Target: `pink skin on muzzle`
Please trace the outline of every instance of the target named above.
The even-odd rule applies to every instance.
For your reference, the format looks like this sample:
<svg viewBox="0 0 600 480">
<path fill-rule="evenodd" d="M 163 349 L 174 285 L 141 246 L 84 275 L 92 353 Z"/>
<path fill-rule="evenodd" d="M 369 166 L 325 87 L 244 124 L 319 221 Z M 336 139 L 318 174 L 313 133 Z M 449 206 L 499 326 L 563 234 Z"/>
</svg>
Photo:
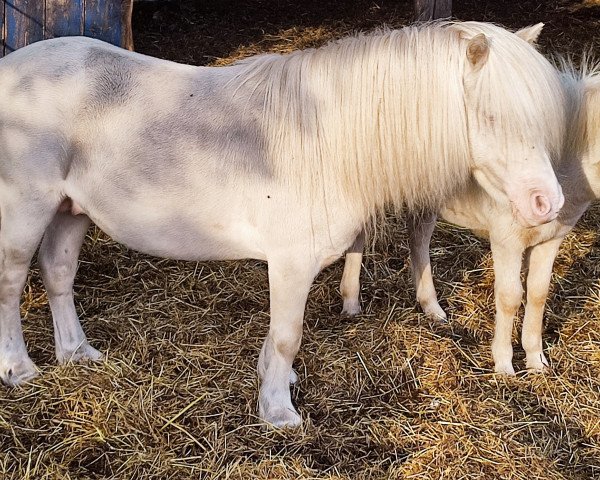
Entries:
<svg viewBox="0 0 600 480">
<path fill-rule="evenodd" d="M 541 189 L 532 189 L 527 196 L 520 197 L 516 201 L 512 202 L 513 207 L 513 211 L 520 224 L 525 227 L 535 227 L 550 222 L 557 218 L 560 210 L 564 204 L 564 197 L 559 184 L 557 190 L 549 189 L 545 191 Z"/>
</svg>

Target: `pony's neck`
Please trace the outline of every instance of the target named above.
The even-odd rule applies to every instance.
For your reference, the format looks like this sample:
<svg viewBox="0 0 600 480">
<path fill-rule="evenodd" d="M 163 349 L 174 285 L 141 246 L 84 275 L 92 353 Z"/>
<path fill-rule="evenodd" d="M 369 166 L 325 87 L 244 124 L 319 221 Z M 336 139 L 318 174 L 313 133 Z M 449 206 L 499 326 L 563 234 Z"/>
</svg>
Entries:
<svg viewBox="0 0 600 480">
<path fill-rule="evenodd" d="M 588 150 L 580 154 L 578 161 L 573 160 L 572 164 L 578 164 L 579 168 L 579 172 L 570 172 L 572 180 L 569 181 L 573 184 L 572 190 L 581 196 L 585 196 L 589 202 L 593 201 L 600 200 L 600 151 L 596 145 L 596 148 Z"/>
<path fill-rule="evenodd" d="M 424 26 L 348 38 L 319 49 L 293 53 L 289 55 L 260 57 L 247 62 L 241 82 L 263 97 L 263 124 L 276 178 L 299 187 L 304 197 L 327 203 L 341 199 L 366 219 L 392 205 L 397 208 L 430 209 L 438 207 L 466 183 L 470 170 L 470 153 L 464 100 L 463 73 L 463 52 L 458 34 L 445 28 Z"/>
<path fill-rule="evenodd" d="M 583 168 L 588 183 L 594 195 L 594 200 L 600 199 L 600 72 L 587 77 L 581 82 L 585 90 L 584 95 L 584 99 L 585 125 L 581 133 L 581 153 Z"/>
<path fill-rule="evenodd" d="M 565 204 L 561 216 L 570 216 L 570 212 L 574 211 L 600 197 L 600 171 L 598 164 L 600 149 L 596 148 L 595 156 L 592 148 L 593 130 L 600 132 L 597 127 L 590 130 L 590 120 L 595 110 L 600 110 L 600 102 L 596 102 L 590 98 L 588 80 L 585 72 L 586 66 L 582 67 L 582 71 L 577 71 L 568 60 L 563 67 L 562 86 L 567 104 L 565 115 L 566 135 L 561 152 L 554 163 L 554 168 L 558 179 L 561 184 L 565 198 Z"/>
</svg>

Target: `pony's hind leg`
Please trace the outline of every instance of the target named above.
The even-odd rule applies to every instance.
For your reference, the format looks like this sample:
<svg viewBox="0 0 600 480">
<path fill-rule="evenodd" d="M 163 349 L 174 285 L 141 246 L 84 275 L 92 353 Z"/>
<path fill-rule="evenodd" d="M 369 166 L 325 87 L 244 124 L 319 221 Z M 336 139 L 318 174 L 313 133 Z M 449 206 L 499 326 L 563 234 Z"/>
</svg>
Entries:
<svg viewBox="0 0 600 480">
<path fill-rule="evenodd" d="M 268 265 L 270 292 L 270 330 L 259 355 L 258 370 L 261 381 L 259 400 L 259 411 L 261 419 L 277 427 L 294 427 L 300 425 L 301 419 L 291 402 L 289 383 L 293 376 L 292 364 L 300 345 L 302 333 L 304 310 L 309 290 L 318 269 L 308 264 L 303 265 L 288 256 L 277 259 L 269 258 Z"/>
<path fill-rule="evenodd" d="M 407 219 L 407 225 L 409 236 L 409 245 L 412 269 L 416 292 L 418 302 L 426 315 L 430 318 L 437 320 L 446 320 L 446 314 L 439 304 L 437 297 L 433 280 L 429 251 L 431 238 L 436 224 L 437 215 L 432 213 L 419 215 L 410 214 Z"/>
<path fill-rule="evenodd" d="M 45 203 L 39 195 L 36 201 L 29 201 L 17 192 L 10 196 L 7 192 L 2 192 L 7 196 L 18 201 L 2 202 L 2 221 L 0 231 L 0 378 L 5 384 L 16 385 L 24 383 L 37 375 L 37 368 L 28 355 L 22 332 L 20 312 L 20 299 L 25 283 L 31 260 L 46 228 L 57 206 L 51 201 Z"/>
<path fill-rule="evenodd" d="M 55 349 L 57 361 L 62 364 L 69 361 L 98 360 L 102 359 L 102 354 L 90 346 L 80 324 L 75 308 L 73 296 L 73 283 L 76 272 L 79 253 L 87 230 L 91 222 L 87 216 L 83 215 L 74 216 L 69 213 L 57 213 L 45 232 L 39 252 L 39 263 L 42 276 L 47 293 L 53 319 L 55 342 Z"/>
<path fill-rule="evenodd" d="M 353 243 L 346 253 L 344 267 L 342 278 L 340 285 L 340 289 L 343 299 L 343 308 L 342 315 L 355 316 L 361 312 L 359 297 L 360 291 L 360 273 L 362 262 L 363 252 L 365 240 L 365 232 L 363 228 Z"/>
</svg>

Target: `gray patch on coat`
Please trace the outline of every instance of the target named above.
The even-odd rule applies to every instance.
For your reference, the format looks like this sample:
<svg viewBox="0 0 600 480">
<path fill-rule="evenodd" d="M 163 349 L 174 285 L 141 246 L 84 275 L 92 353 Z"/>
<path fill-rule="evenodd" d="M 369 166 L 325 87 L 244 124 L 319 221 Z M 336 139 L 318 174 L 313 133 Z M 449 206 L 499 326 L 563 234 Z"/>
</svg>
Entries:
<svg viewBox="0 0 600 480">
<path fill-rule="evenodd" d="M 117 105 L 124 105 L 130 100 L 137 85 L 136 77 L 146 68 L 145 64 L 127 55 L 116 48 L 104 46 L 91 46 L 83 63 L 90 80 L 90 101 L 94 107 L 100 110 Z"/>
<path fill-rule="evenodd" d="M 22 183 L 33 182 L 37 179 L 47 182 L 53 179 L 59 180 L 65 178 L 70 162 L 66 139 L 60 132 L 42 129 L 17 120 L 7 119 L 0 117 L 0 169 L 0 175 L 4 180 L 14 183 Z M 27 148 L 19 150 L 19 156 L 14 154 L 14 150 L 10 146 L 17 132 L 27 139 Z"/>
<path fill-rule="evenodd" d="M 256 175 L 262 178 L 271 178 L 273 173 L 266 146 L 267 142 L 258 118 L 262 113 L 262 103 L 255 99 L 242 104 L 233 102 L 230 91 L 224 89 L 208 76 L 199 81 L 190 80 L 188 89 L 184 87 L 178 104 L 154 117 L 149 117 L 130 146 L 130 156 L 136 160 L 134 170 L 150 183 L 161 181 L 172 181 L 185 185 L 186 168 L 197 169 L 223 183 L 231 179 L 233 174 Z M 172 166 L 182 165 L 179 178 Z"/>
<path fill-rule="evenodd" d="M 17 62 L 13 62 L 12 68 L 16 73 L 21 74 L 20 78 L 11 85 L 10 92 L 10 96 L 17 96 L 22 95 L 30 98 L 33 96 L 40 97 L 46 94 L 48 86 L 53 87 L 69 78 L 82 68 L 78 62 L 66 56 L 65 60 L 57 62 L 51 52 L 58 48 L 42 48 L 34 62 L 22 64 Z M 7 62 L 5 63 L 0 63 L 0 67 L 6 67 L 11 68 L 11 64 Z M 57 52 L 56 57 L 65 56 L 61 52 Z"/>
<path fill-rule="evenodd" d="M 34 82 L 34 78 L 32 74 L 25 74 L 20 80 L 17 85 L 15 90 L 28 94 L 33 88 Z"/>
</svg>

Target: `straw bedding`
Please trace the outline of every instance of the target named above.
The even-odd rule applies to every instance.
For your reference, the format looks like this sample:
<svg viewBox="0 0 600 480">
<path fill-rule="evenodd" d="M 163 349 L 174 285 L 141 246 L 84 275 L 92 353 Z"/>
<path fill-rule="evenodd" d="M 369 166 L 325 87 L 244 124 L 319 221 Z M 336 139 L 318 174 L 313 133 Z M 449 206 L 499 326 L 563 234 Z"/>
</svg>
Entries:
<svg viewBox="0 0 600 480">
<path fill-rule="evenodd" d="M 451 318 L 446 326 L 429 321 L 416 309 L 403 219 L 390 218 L 364 259 L 362 296 L 363 314 L 356 319 L 342 318 L 338 288 L 342 267 L 341 261 L 319 275 L 308 300 L 303 346 L 295 364 L 300 380 L 292 395 L 306 422 L 298 432 L 266 430 L 258 423 L 256 361 L 268 324 L 268 291 L 266 265 L 257 261 L 189 263 L 152 258 L 125 249 L 96 230 L 89 230 L 76 281 L 76 303 L 91 343 L 107 354 L 107 361 L 97 365 L 55 366 L 49 310 L 37 269 L 32 270 L 23 299 L 24 328 L 32 359 L 42 368 L 42 376 L 24 388 L 0 389 L 0 478 L 23 479 L 325 478 L 330 479 L 404 478 L 510 478 L 525 479 L 600 478 L 600 237 L 600 207 L 590 210 L 560 250 L 545 319 L 544 347 L 552 367 L 545 376 L 520 372 L 514 379 L 494 375 L 489 345 L 493 330 L 493 274 L 488 244 L 467 232 L 440 223 L 431 245 L 439 295 Z M 285 51 L 315 45 L 353 30 L 405 23 L 410 15 L 409 2 L 315 1 L 291 3 L 275 0 L 260 2 L 215 2 L 138 5 L 134 25 L 138 51 L 190 63 L 221 64 L 261 51 Z M 542 50 L 578 53 L 588 44 L 599 47 L 600 9 L 592 2 L 475 2 L 454 2 L 458 18 L 494 21 L 514 28 L 540 21 L 548 23 L 541 38 Z M 515 366 L 523 368 L 523 351 L 515 347 Z M 520 322 L 516 322 L 514 342 L 518 342 Z"/>
</svg>

